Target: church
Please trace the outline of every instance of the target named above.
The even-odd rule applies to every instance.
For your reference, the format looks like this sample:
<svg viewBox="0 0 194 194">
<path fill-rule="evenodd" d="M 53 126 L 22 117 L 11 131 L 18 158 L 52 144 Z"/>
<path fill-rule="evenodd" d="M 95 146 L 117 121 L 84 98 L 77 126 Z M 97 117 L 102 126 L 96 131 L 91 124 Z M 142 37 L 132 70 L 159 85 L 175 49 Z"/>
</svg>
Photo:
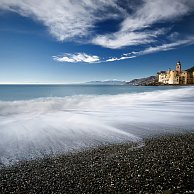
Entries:
<svg viewBox="0 0 194 194">
<path fill-rule="evenodd" d="M 162 71 L 158 73 L 157 72 L 158 82 L 162 84 L 173 85 L 179 85 L 194 84 L 194 72 L 193 68 L 192 68 L 188 70 L 182 70 L 182 66 L 180 60 L 176 65 L 176 70 L 172 70 L 170 69 L 167 71 Z"/>
</svg>

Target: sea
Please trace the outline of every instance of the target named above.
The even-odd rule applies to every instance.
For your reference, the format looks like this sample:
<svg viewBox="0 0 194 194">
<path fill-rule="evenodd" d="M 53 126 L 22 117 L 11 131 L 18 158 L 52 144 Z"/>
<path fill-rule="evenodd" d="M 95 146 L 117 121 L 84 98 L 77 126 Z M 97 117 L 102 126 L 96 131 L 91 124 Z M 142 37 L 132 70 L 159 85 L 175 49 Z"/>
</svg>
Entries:
<svg viewBox="0 0 194 194">
<path fill-rule="evenodd" d="M 0 85 L 0 166 L 5 166 L 15 164 L 21 161 L 30 160 L 72 152 L 104 145 L 116 143 L 135 142 L 142 146 L 144 138 L 167 134 L 194 132 L 194 86 L 139 86 L 117 85 L 36 85 Z"/>
</svg>

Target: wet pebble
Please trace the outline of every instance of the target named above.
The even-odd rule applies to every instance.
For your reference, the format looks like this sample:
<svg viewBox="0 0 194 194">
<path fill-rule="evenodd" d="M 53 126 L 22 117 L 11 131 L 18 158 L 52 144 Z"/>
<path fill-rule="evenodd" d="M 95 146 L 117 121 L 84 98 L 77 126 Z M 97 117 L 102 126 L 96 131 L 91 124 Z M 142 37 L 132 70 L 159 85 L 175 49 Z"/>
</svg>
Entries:
<svg viewBox="0 0 194 194">
<path fill-rule="evenodd" d="M 146 139 L 144 148 L 132 149 L 135 145 L 129 144 L 112 145 L 89 150 L 77 153 L 27 162 L 22 163 L 11 167 L 5 167 L 0 170 L 0 193 L 22 193 L 24 194 L 47 193 L 106 193 L 161 193 L 166 194 L 194 192 L 194 134 L 190 134 L 171 136 L 167 136 L 150 139 Z"/>
</svg>

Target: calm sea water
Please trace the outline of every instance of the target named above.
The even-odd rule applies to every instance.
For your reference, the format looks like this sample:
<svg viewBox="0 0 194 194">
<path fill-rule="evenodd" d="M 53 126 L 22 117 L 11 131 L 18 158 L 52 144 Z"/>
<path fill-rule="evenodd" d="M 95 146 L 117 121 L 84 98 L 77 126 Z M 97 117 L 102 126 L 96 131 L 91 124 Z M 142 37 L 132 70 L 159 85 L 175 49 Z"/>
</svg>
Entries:
<svg viewBox="0 0 194 194">
<path fill-rule="evenodd" d="M 88 148 L 111 143 L 120 143 L 129 141 L 142 143 L 144 137 L 151 137 L 154 135 L 194 131 L 194 87 L 139 87 L 121 86 L 67 85 L 0 85 L 0 165 L 10 165 L 22 160 L 29 160 L 42 157 L 46 155 L 55 155 L 77 150 Z"/>
<path fill-rule="evenodd" d="M 130 93 L 134 93 L 149 92 L 159 90 L 176 89 L 181 87 L 168 87 L 136 86 L 131 87 L 127 85 L 0 85 L 0 100 L 26 100 L 35 98 L 50 97 L 61 97 L 77 95 L 112 95 Z"/>
</svg>

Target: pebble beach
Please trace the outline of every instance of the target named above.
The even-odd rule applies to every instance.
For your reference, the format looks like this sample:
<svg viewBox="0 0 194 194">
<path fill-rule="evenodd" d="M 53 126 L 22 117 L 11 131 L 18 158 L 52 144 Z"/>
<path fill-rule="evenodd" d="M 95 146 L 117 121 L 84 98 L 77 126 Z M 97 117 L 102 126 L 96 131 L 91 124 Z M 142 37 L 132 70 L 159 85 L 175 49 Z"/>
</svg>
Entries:
<svg viewBox="0 0 194 194">
<path fill-rule="evenodd" d="M 150 138 L 144 140 L 144 146 L 138 148 L 136 144 L 129 143 L 106 146 L 74 153 L 36 160 L 23 162 L 14 166 L 6 167 L 0 169 L 0 194 L 8 193 L 37 194 L 46 193 L 106 193 L 161 193 L 165 194 L 182 193 L 194 193 L 194 133 L 173 135 Z"/>
</svg>

